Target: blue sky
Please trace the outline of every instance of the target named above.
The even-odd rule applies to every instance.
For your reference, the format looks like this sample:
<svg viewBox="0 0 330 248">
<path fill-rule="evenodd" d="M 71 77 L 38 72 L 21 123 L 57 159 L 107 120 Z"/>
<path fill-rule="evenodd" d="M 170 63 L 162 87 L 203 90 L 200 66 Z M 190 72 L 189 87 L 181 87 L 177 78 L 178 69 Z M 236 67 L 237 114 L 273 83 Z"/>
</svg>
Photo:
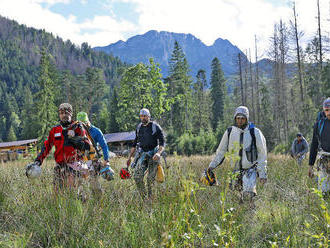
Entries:
<svg viewBox="0 0 330 248">
<path fill-rule="evenodd" d="M 287 22 L 292 17 L 291 2 L 286 0 L 152 0 L 0 0 L 0 15 L 10 18 L 28 26 L 44 29 L 65 39 L 69 39 L 78 45 L 86 41 L 92 46 L 104 46 L 119 40 L 126 40 L 133 35 L 142 34 L 150 30 L 167 31 L 182 33 L 191 33 L 208 45 L 212 45 L 217 38 L 227 39 L 243 50 L 254 47 L 254 36 L 257 35 L 258 46 L 265 51 L 269 44 L 269 39 L 272 33 L 274 23 L 282 19 Z M 299 14 L 299 28 L 305 32 L 304 40 L 308 41 L 316 31 L 317 26 L 316 19 L 316 0 L 296 0 L 297 10 Z M 329 32 L 330 7 L 328 0 L 320 0 L 323 17 L 322 24 L 324 30 Z"/>
</svg>

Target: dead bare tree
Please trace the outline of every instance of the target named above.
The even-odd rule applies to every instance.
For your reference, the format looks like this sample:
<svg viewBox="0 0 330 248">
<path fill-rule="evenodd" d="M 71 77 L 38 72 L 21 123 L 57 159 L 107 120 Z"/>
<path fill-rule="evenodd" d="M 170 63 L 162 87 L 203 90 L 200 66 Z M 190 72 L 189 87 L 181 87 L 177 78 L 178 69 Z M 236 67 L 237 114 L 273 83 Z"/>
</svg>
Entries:
<svg viewBox="0 0 330 248">
<path fill-rule="evenodd" d="M 257 41 L 256 34 L 255 36 L 255 77 L 256 95 L 256 104 L 257 116 L 256 114 L 257 119 L 256 122 L 259 123 L 260 121 L 260 102 L 259 85 L 259 74 L 258 57 Z"/>
<path fill-rule="evenodd" d="M 294 1 L 293 6 L 294 23 L 293 26 L 294 33 L 296 48 L 297 63 L 298 69 L 298 77 L 300 89 L 300 96 L 301 104 L 305 103 L 304 102 L 304 89 L 303 82 L 302 69 L 301 56 L 300 54 L 301 48 L 299 44 L 299 36 L 297 20 L 297 15 L 296 10 L 295 3 Z"/>
<path fill-rule="evenodd" d="M 245 102 L 244 94 L 243 83 L 242 68 L 242 60 L 241 55 L 242 54 L 238 53 L 238 57 L 239 73 L 240 81 L 241 95 L 241 99 L 242 105 L 243 105 L 247 104 Z"/>
</svg>

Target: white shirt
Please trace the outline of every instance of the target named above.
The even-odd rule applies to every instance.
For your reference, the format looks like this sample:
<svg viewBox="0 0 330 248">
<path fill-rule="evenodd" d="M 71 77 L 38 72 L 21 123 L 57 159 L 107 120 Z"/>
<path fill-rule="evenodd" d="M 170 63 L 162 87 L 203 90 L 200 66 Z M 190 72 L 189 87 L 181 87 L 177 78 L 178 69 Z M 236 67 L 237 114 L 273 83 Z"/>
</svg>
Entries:
<svg viewBox="0 0 330 248">
<path fill-rule="evenodd" d="M 266 141 L 262 133 L 258 128 L 254 128 L 255 135 L 256 139 L 256 145 L 258 153 L 258 157 L 256 161 L 249 162 L 246 155 L 246 149 L 252 144 L 252 139 L 248 125 L 244 130 L 232 125 L 232 129 L 228 141 L 228 130 L 226 130 L 217 149 L 215 156 L 209 165 L 210 168 L 214 168 L 223 162 L 225 156 L 229 155 L 230 160 L 232 165 L 235 169 L 239 169 L 239 161 L 240 159 L 239 154 L 240 146 L 239 148 L 240 140 L 240 134 L 243 133 L 243 141 L 242 164 L 242 169 L 250 169 L 257 161 L 257 170 L 260 178 L 267 178 L 267 152 Z"/>
</svg>

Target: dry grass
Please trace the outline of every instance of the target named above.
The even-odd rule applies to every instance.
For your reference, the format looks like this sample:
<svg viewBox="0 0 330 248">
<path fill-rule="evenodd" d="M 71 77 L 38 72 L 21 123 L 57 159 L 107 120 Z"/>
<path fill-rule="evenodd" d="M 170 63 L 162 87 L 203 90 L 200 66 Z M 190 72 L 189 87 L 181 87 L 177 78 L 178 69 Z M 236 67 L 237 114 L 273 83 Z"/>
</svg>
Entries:
<svg viewBox="0 0 330 248">
<path fill-rule="evenodd" d="M 77 199 L 74 192 L 55 197 L 52 187 L 52 175 L 53 161 L 49 160 L 43 166 L 43 175 L 39 181 L 28 181 L 24 174 L 24 166 L 26 162 L 19 161 L 0 165 L 0 247 L 175 247 L 317 247 L 315 246 L 328 247 L 330 230 L 329 207 L 329 199 L 325 200 L 311 189 L 316 186 L 314 181 L 307 178 L 307 163 L 300 167 L 287 156 L 269 155 L 269 178 L 266 186 L 258 185 L 255 203 L 256 207 L 252 210 L 248 204 L 239 204 L 237 193 L 227 189 L 231 171 L 227 163 L 215 171 L 220 182 L 220 186 L 210 187 L 200 185 L 198 180 L 202 171 L 212 159 L 208 156 L 171 157 L 167 160 L 170 166 L 165 172 L 167 180 L 162 184 L 155 184 L 155 196 L 152 202 L 143 202 L 139 197 L 133 180 L 122 180 L 117 177 L 115 181 L 109 182 L 100 179 L 105 192 L 99 200 L 92 198 L 84 204 Z M 113 159 L 110 164 L 118 172 L 125 164 L 125 159 Z"/>
</svg>

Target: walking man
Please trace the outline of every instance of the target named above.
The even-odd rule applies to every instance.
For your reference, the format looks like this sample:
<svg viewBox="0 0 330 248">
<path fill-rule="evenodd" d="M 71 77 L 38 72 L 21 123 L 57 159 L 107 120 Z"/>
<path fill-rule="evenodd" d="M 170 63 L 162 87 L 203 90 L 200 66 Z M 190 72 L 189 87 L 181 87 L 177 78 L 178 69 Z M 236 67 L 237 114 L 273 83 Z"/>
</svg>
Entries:
<svg viewBox="0 0 330 248">
<path fill-rule="evenodd" d="M 82 126 L 72 120 L 72 112 L 73 114 L 72 106 L 68 103 L 62 103 L 58 109 L 60 123 L 52 128 L 49 133 L 48 137 L 44 142 L 41 151 L 38 155 L 33 163 L 27 166 L 26 175 L 29 176 L 31 171 L 35 168 L 41 166 L 44 160 L 55 145 L 55 150 L 54 155 L 56 164 L 54 170 L 54 187 L 56 192 L 64 188 L 79 187 L 82 178 L 88 170 L 87 165 L 84 163 L 83 158 L 85 151 L 89 151 L 91 144 L 90 140 L 86 137 L 86 132 Z"/>
<path fill-rule="evenodd" d="M 302 163 L 303 159 L 304 159 L 306 154 L 308 151 L 308 143 L 301 133 L 297 133 L 296 139 L 293 141 L 291 149 L 292 155 L 297 161 L 298 165 L 300 166 Z"/>
<path fill-rule="evenodd" d="M 330 97 L 323 102 L 323 110 L 324 114 L 314 125 L 313 131 L 313 135 L 310 152 L 309 163 L 310 167 L 309 168 L 309 176 L 312 177 L 313 175 L 313 167 L 317 157 L 318 157 L 317 164 L 318 187 L 322 192 L 324 194 L 329 194 L 330 190 Z"/>
<path fill-rule="evenodd" d="M 237 156 L 238 160 L 231 160 L 231 164 L 233 168 L 236 178 L 232 180 L 231 187 L 239 190 L 241 194 L 241 201 L 246 199 L 251 200 L 256 194 L 256 186 L 257 176 L 259 176 L 261 182 L 264 183 L 267 181 L 267 153 L 266 142 L 262 132 L 251 123 L 248 122 L 249 118 L 249 111 L 247 107 L 243 106 L 239 106 L 236 110 L 234 116 L 234 125 L 228 128 L 225 132 L 217 149 L 215 156 L 209 165 L 208 170 L 213 171 L 218 165 L 222 164 L 225 158 L 225 153 L 230 152 Z M 236 147 L 239 143 L 239 148 Z"/>
<path fill-rule="evenodd" d="M 140 117 L 141 123 L 137 126 L 135 139 L 127 161 L 127 166 L 132 165 L 134 171 L 133 176 L 136 183 L 138 190 L 143 199 L 146 195 L 145 186 L 143 179 L 146 172 L 148 172 L 147 179 L 147 186 L 148 192 L 147 192 L 149 199 L 152 195 L 152 186 L 155 180 L 157 169 L 161 155 L 164 150 L 165 140 L 163 131 L 159 125 L 155 122 L 150 120 L 151 116 L 149 110 L 143 107 L 140 112 Z M 131 160 L 134 153 L 136 153 L 135 158 L 133 163 L 131 164 Z"/>
</svg>

